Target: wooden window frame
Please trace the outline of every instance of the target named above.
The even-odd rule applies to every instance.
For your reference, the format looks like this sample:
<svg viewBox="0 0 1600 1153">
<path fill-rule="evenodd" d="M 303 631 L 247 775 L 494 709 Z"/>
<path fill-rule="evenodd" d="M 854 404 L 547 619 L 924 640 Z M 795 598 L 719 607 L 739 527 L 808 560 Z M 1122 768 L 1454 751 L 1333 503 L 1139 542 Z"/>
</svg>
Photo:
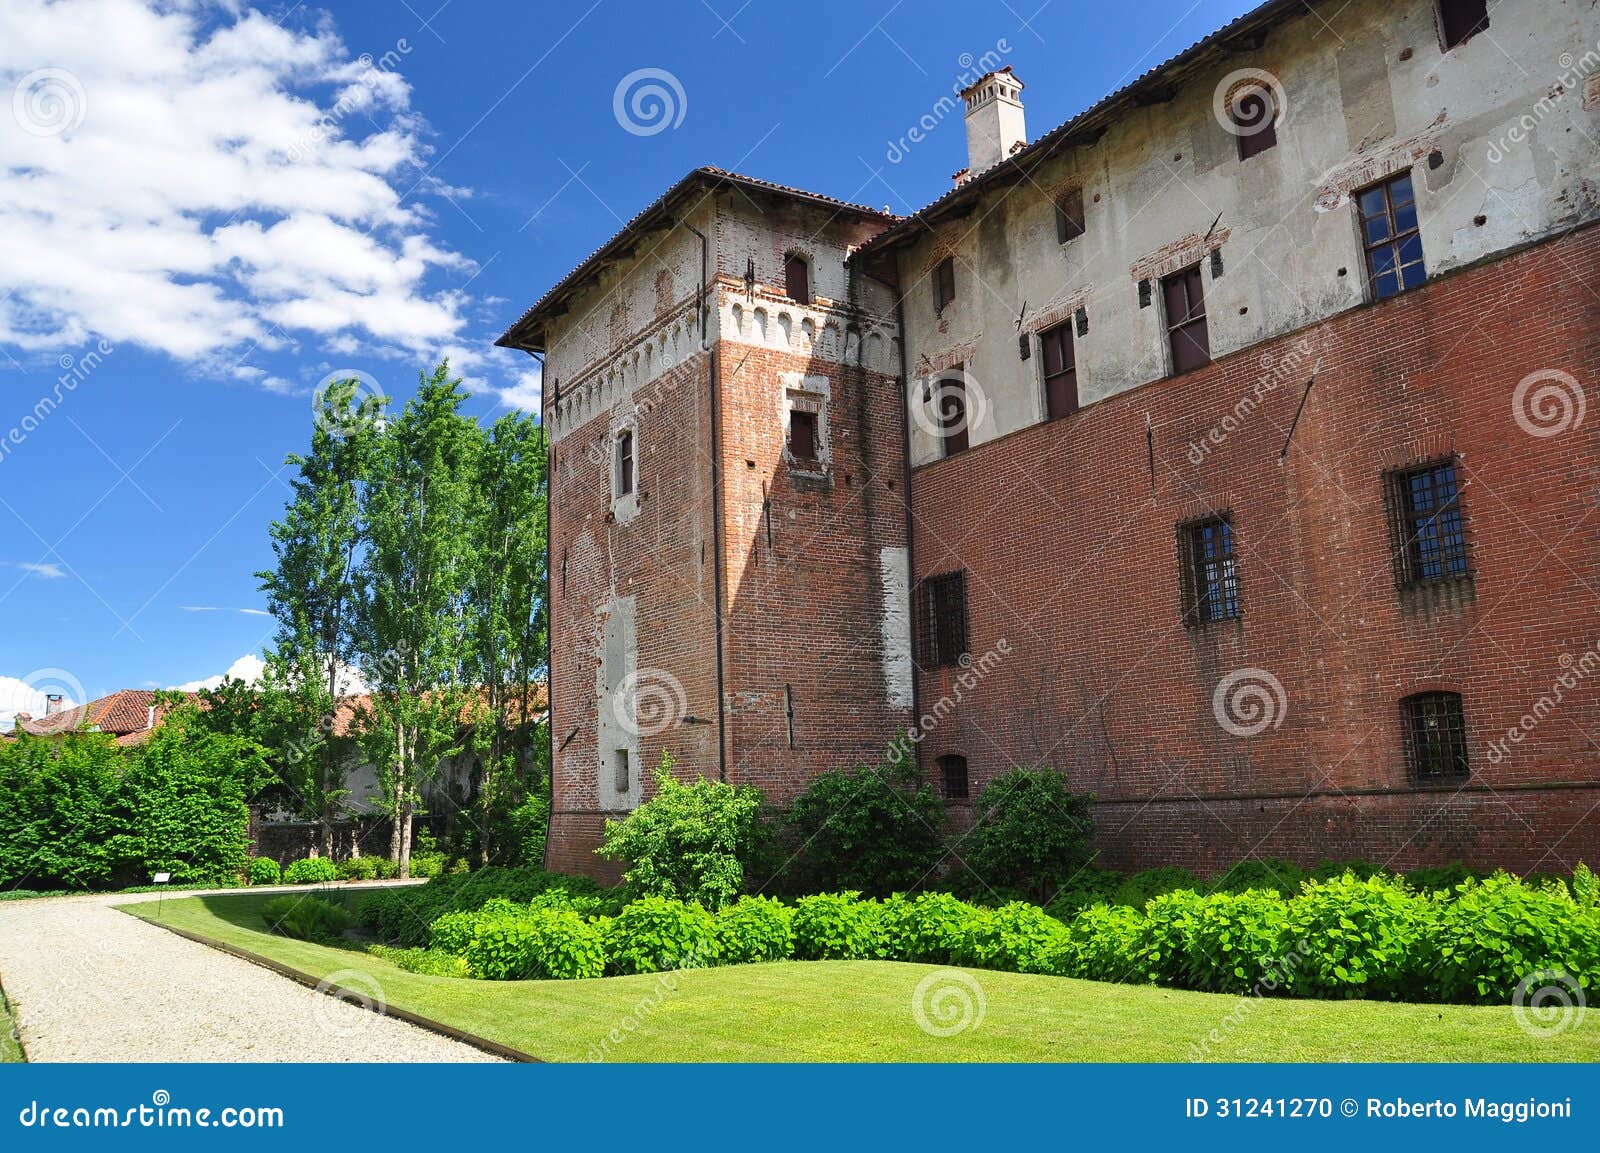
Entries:
<svg viewBox="0 0 1600 1153">
<path fill-rule="evenodd" d="M 1420 232 L 1420 216 L 1411 169 L 1407 169 L 1360 189 L 1353 196 L 1369 296 L 1372 301 L 1385 300 L 1420 286 L 1427 280 L 1426 258 Z M 1402 250 L 1415 239 L 1415 258 L 1407 260 Z M 1385 289 L 1382 282 L 1391 276 L 1393 287 Z M 1417 270 L 1414 282 L 1407 283 L 1411 269 Z M 1380 259 L 1392 259 L 1393 263 L 1380 268 Z M 1402 184 L 1406 187 L 1403 197 L 1395 195 Z M 1381 235 L 1374 239 L 1374 226 L 1381 230 Z M 1372 197 L 1381 198 L 1375 204 Z"/>
<path fill-rule="evenodd" d="M 1086 233 L 1083 192 L 1082 188 L 1074 188 L 1063 193 L 1055 199 L 1054 206 L 1057 238 L 1058 244 L 1065 244 Z"/>
<path fill-rule="evenodd" d="M 1239 158 L 1241 162 L 1277 147 L 1276 128 L 1279 112 L 1273 87 L 1264 84 L 1246 83 L 1228 97 L 1227 109 L 1230 120 L 1236 129 Z M 1262 106 L 1263 114 L 1247 120 L 1240 115 L 1246 111 L 1246 104 Z"/>
<path fill-rule="evenodd" d="M 1467 539 L 1459 461 L 1455 455 L 1428 460 L 1384 473 L 1385 501 L 1391 528 L 1391 551 L 1397 586 L 1404 589 L 1472 578 L 1473 570 Z"/>
<path fill-rule="evenodd" d="M 1074 320 L 1070 318 L 1039 333 L 1041 376 L 1043 385 L 1046 421 L 1055 420 L 1075 413 L 1080 406 L 1075 358 L 1075 339 L 1073 331 Z"/>
<path fill-rule="evenodd" d="M 1460 693 L 1448 691 L 1428 691 L 1410 695 L 1401 701 L 1401 715 L 1408 776 L 1414 784 L 1447 784 L 1462 781 L 1470 776 L 1470 758 L 1464 711 L 1464 701 Z"/>
<path fill-rule="evenodd" d="M 1205 367 L 1211 363 L 1202 267 L 1198 262 L 1161 278 L 1163 320 L 1171 365 L 1171 375 L 1179 375 Z M 1172 302 L 1174 287 L 1181 288 L 1183 307 L 1179 315 L 1175 317 Z M 1180 353 L 1180 348 L 1189 346 L 1199 349 L 1199 359 L 1190 363 L 1181 363 L 1190 353 Z M 1197 331 L 1201 339 L 1194 339 Z"/>
<path fill-rule="evenodd" d="M 816 466 L 820 462 L 820 420 L 817 411 L 795 407 L 789 409 L 789 424 L 787 446 L 790 457 L 796 464 Z M 796 445 L 797 428 L 809 426 L 810 452 L 798 451 Z"/>
<path fill-rule="evenodd" d="M 785 290 L 790 299 L 799 304 L 808 305 L 812 304 L 811 277 L 811 266 L 809 261 L 800 253 L 787 253 L 784 258 Z M 795 282 L 798 270 L 798 286 Z"/>
<path fill-rule="evenodd" d="M 965 572 L 959 569 L 926 577 L 918 584 L 916 601 L 918 612 L 918 657 L 923 669 L 933 669 L 958 665 L 969 650 Z"/>
<path fill-rule="evenodd" d="M 616 466 L 614 499 L 620 499 L 633 495 L 637 485 L 637 470 L 635 432 L 631 427 L 618 430 L 615 437 L 615 454 Z"/>
</svg>

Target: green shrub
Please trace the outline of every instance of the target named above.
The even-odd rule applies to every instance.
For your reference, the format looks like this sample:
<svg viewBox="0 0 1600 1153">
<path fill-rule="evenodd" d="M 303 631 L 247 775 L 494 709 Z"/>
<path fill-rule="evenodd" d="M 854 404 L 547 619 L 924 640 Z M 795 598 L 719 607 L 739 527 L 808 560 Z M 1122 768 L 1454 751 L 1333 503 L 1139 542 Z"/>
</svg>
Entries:
<svg viewBox="0 0 1600 1153">
<path fill-rule="evenodd" d="M 472 977 L 491 980 L 591 978 L 601 976 L 605 969 L 605 949 L 600 929 L 573 912 L 544 909 L 494 915 L 479 915 L 480 921 L 465 948 L 465 959 Z"/>
<path fill-rule="evenodd" d="M 274 859 L 265 857 L 255 857 L 250 859 L 247 870 L 249 885 L 278 885 L 281 880 L 281 871 L 279 865 Z"/>
<path fill-rule="evenodd" d="M 430 925 L 444 913 L 477 909 L 496 898 L 525 905 L 543 893 L 559 890 L 568 897 L 573 908 L 590 915 L 616 911 L 622 905 L 622 892 L 606 889 L 589 879 L 548 872 L 539 867 L 507 868 L 494 866 L 471 873 L 437 877 L 420 886 L 363 892 L 359 899 L 359 919 L 383 941 L 404 946 L 419 946 L 428 943 Z"/>
<path fill-rule="evenodd" d="M 608 925 L 605 936 L 605 953 L 608 970 L 619 974 L 647 973 L 713 965 L 721 958 L 717 919 L 700 905 L 661 897 L 647 897 L 626 905 Z"/>
<path fill-rule="evenodd" d="M 350 916 L 342 907 L 317 898 L 291 894 L 268 899 L 261 907 L 261 914 L 269 932 L 317 943 L 338 938 L 349 925 Z"/>
<path fill-rule="evenodd" d="M 371 955 L 390 962 L 405 971 L 423 975 L 459 978 L 467 978 L 472 975 L 464 957 L 436 950 L 417 948 L 401 949 L 380 945 L 370 945 L 367 950 Z"/>
<path fill-rule="evenodd" d="M 325 858 L 305 858 L 290 863 L 282 872 L 283 883 L 294 884 L 305 884 L 331 882 L 338 879 L 338 870 L 333 862 Z"/>
<path fill-rule="evenodd" d="M 842 887 L 878 896 L 914 887 L 925 880 L 943 858 L 944 802 L 922 778 L 910 758 L 892 749 L 884 764 L 823 771 L 795 801 L 786 816 L 789 835 L 801 850 L 791 869 L 789 882 L 808 892 Z"/>
<path fill-rule="evenodd" d="M 686 785 L 672 777 L 672 757 L 665 753 L 656 775 L 656 795 L 619 822 L 607 821 L 600 856 L 629 863 L 624 877 L 631 895 L 695 901 L 714 911 L 732 902 L 745 888 L 745 864 L 753 854 L 755 821 L 762 802 L 760 791 L 748 786 L 733 786 L 703 778 Z"/>
<path fill-rule="evenodd" d="M 1133 949 L 1137 980 L 1183 987 L 1188 973 L 1186 945 L 1190 935 L 1190 924 L 1205 898 L 1189 890 L 1179 890 L 1152 898 L 1146 905 L 1143 918 L 1138 922 L 1138 933 Z"/>
<path fill-rule="evenodd" d="M 1396 878 L 1393 871 L 1364 860 L 1358 859 L 1340 862 L 1324 860 L 1306 872 L 1306 879 L 1313 881 L 1325 881 L 1338 879 L 1348 875 L 1358 880 L 1366 880 L 1373 877 L 1380 877 L 1392 880 Z"/>
<path fill-rule="evenodd" d="M 1057 964 L 1064 974 L 1094 980 L 1114 982 L 1143 982 L 1145 978 L 1139 951 L 1144 919 L 1140 911 L 1131 907 L 1100 904 L 1083 910 L 1068 924 L 1069 946 Z"/>
<path fill-rule="evenodd" d="M 339 880 L 368 881 L 377 879 L 379 874 L 379 859 L 371 857 L 353 857 L 338 863 L 336 867 Z"/>
<path fill-rule="evenodd" d="M 720 954 L 725 963 L 735 964 L 784 960 L 792 956 L 794 948 L 793 911 L 777 899 L 748 895 L 717 913 L 717 936 Z"/>
<path fill-rule="evenodd" d="M 1187 869 L 1175 867 L 1158 867 L 1131 874 L 1113 889 L 1109 903 L 1140 909 L 1153 897 L 1180 890 L 1204 891 L 1205 886 L 1197 876 Z"/>
<path fill-rule="evenodd" d="M 1435 903 L 1411 893 L 1402 883 L 1378 875 L 1360 880 L 1353 872 L 1332 880 L 1308 882 L 1299 896 L 1288 903 L 1280 947 L 1282 975 L 1295 995 L 1329 998 L 1346 997 L 1405 1000 L 1424 998 L 1429 982 L 1422 945 L 1434 932 Z"/>
<path fill-rule="evenodd" d="M 432 851 L 414 852 L 409 859 L 410 876 L 416 878 L 433 878 L 445 875 L 451 870 L 452 864 L 444 851 Z"/>
<path fill-rule="evenodd" d="M 1060 885 L 1047 907 L 1048 912 L 1067 922 L 1078 912 L 1098 904 L 1123 903 L 1117 899 L 1126 879 L 1117 871 L 1089 865 L 1077 870 Z"/>
<path fill-rule="evenodd" d="M 1039 907 L 1021 902 L 1012 902 L 992 910 L 976 910 L 968 920 L 963 942 L 953 959 L 957 964 L 1022 973 L 1064 972 L 1069 966 L 1067 948 L 1070 937 L 1065 927 Z"/>
<path fill-rule="evenodd" d="M 1240 893 L 1252 890 L 1273 891 L 1285 897 L 1292 897 L 1309 877 L 1305 870 L 1291 862 L 1278 859 L 1262 859 L 1238 862 L 1214 881 L 1211 887 L 1212 892 Z"/>
<path fill-rule="evenodd" d="M 981 911 L 950 894 L 934 892 L 910 897 L 898 894 L 883 902 L 878 915 L 878 929 L 882 954 L 889 958 L 903 961 L 934 964 L 951 964 L 964 947 L 970 924 Z"/>
<path fill-rule="evenodd" d="M 1404 876 L 1407 884 L 1417 892 L 1428 893 L 1434 892 L 1447 893 L 1452 892 L 1468 882 L 1481 879 L 1487 875 L 1459 863 L 1452 863 L 1447 865 L 1427 867 L 1407 872 Z"/>
<path fill-rule="evenodd" d="M 1183 935 L 1180 983 L 1185 987 L 1210 992 L 1244 993 L 1277 985 L 1283 979 L 1279 950 L 1286 913 L 1286 903 L 1277 893 L 1269 890 L 1249 890 L 1239 893 L 1219 892 L 1193 903 L 1176 923 Z"/>
<path fill-rule="evenodd" d="M 861 959 L 875 956 L 879 945 L 877 901 L 863 900 L 858 892 L 849 891 L 836 894 L 819 894 L 800 898 L 795 904 L 793 923 L 796 957 L 803 959 Z"/>
<path fill-rule="evenodd" d="M 1520 982 L 1541 973 L 1566 972 L 1588 989 L 1600 984 L 1600 919 L 1593 908 L 1575 902 L 1564 886 L 1536 888 L 1503 873 L 1465 885 L 1454 900 L 1438 905 L 1438 923 L 1431 941 L 1440 998 L 1447 1001 L 1472 1001 L 1503 1004 L 1510 1001 Z"/>
<path fill-rule="evenodd" d="M 1001 774 L 984 787 L 974 806 L 974 824 L 961 850 L 964 863 L 975 875 L 996 888 L 1025 892 L 1041 903 L 1049 899 L 1081 869 L 1089 858 L 1089 839 L 1092 832 L 1091 796 L 1073 794 L 1060 774 L 1050 769 L 1018 769 Z"/>
</svg>

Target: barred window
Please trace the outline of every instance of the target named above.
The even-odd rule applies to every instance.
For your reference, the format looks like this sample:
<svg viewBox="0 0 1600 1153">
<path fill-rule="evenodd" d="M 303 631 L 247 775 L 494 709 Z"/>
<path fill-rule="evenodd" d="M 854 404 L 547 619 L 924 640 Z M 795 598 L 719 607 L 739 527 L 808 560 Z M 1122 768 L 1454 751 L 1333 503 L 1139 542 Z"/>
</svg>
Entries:
<svg viewBox="0 0 1600 1153">
<path fill-rule="evenodd" d="M 1230 519 L 1223 515 L 1179 526 L 1183 614 L 1185 623 L 1192 626 L 1240 617 L 1240 608 L 1233 531 Z"/>
<path fill-rule="evenodd" d="M 968 770 L 966 758 L 960 755 L 952 754 L 937 758 L 942 792 L 947 799 L 966 799 L 969 795 Z"/>
<path fill-rule="evenodd" d="M 1387 473 L 1387 494 L 1396 577 L 1401 586 L 1468 576 L 1469 566 L 1456 462 L 1454 458 Z"/>
<path fill-rule="evenodd" d="M 1402 702 L 1402 711 L 1408 768 L 1414 781 L 1422 782 L 1458 779 L 1468 775 L 1468 755 L 1462 696 L 1452 692 L 1426 692 L 1405 698 Z"/>
<path fill-rule="evenodd" d="M 957 571 L 925 578 L 919 586 L 917 600 L 919 623 L 919 653 L 922 665 L 927 669 L 956 664 L 967 651 L 967 628 L 964 572 Z"/>
</svg>

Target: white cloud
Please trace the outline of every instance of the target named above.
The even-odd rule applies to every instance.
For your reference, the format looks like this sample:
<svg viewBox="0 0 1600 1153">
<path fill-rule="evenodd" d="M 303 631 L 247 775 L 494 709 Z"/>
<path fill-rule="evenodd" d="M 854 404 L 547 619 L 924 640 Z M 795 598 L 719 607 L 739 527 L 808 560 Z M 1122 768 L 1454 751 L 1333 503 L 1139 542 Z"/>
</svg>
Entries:
<svg viewBox="0 0 1600 1153">
<path fill-rule="evenodd" d="M 497 390 L 500 400 L 509 407 L 518 408 L 538 414 L 542 409 L 542 371 L 536 367 L 530 370 L 519 373 L 513 385 Z"/>
<path fill-rule="evenodd" d="M 26 712 L 36 717 L 42 717 L 46 713 L 47 693 L 59 693 L 63 695 L 62 708 L 70 708 L 85 702 L 74 698 L 79 694 L 67 693 L 68 686 L 58 678 L 40 678 L 37 673 L 26 679 L 0 675 L 0 729 L 11 731 L 17 713 Z M 51 673 L 57 670 L 44 670 Z"/>
<path fill-rule="evenodd" d="M 222 606 L 206 606 L 186 605 L 181 607 L 182 611 L 194 613 L 210 613 L 214 612 L 235 613 L 246 615 L 266 617 L 271 615 L 268 611 L 256 608 L 233 608 Z"/>
<path fill-rule="evenodd" d="M 60 565 L 53 563 L 17 562 L 16 567 L 30 574 L 46 579 L 64 579 L 67 575 Z"/>
<path fill-rule="evenodd" d="M 253 654 L 245 654 L 233 662 L 224 673 L 170 687 L 179 691 L 192 692 L 219 687 L 225 680 L 232 679 L 242 680 L 248 685 L 253 685 L 259 682 L 264 668 L 264 663 L 261 658 Z"/>
<path fill-rule="evenodd" d="M 261 13 L 224 2 L 145 3 L 140 0 L 5 0 L 0 5 L 0 266 L 0 341 L 40 353 L 81 341 L 91 332 L 281 391 L 281 378 L 230 367 L 246 349 L 280 349 L 302 339 L 358 341 L 374 353 L 425 359 L 463 336 L 467 297 L 442 285 L 441 277 L 469 271 L 472 262 L 429 238 L 429 214 L 406 194 L 425 180 L 425 126 L 410 110 L 404 55 L 379 68 L 352 55 L 326 21 L 313 33 L 280 26 Z M 10 115 L 14 95 L 24 114 Z"/>
</svg>

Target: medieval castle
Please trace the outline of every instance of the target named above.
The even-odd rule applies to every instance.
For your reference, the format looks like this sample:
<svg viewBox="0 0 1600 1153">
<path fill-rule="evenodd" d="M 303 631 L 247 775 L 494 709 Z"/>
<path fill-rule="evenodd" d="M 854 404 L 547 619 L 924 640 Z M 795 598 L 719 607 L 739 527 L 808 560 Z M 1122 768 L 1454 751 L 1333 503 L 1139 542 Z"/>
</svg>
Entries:
<svg viewBox="0 0 1600 1153">
<path fill-rule="evenodd" d="M 1030 140 L 1020 77 L 1003 68 L 961 92 L 969 155 L 953 189 L 906 217 L 712 168 L 692 170 L 548 292 L 498 342 L 543 357 L 546 429 L 551 433 L 552 867 L 595 873 L 601 825 L 647 798 L 661 753 L 671 750 L 679 772 L 756 785 L 781 802 L 826 768 L 880 760 L 893 736 L 910 733 L 922 769 L 960 815 L 989 779 L 1015 765 L 1050 765 L 1094 795 L 1102 863 L 1214 868 L 1251 855 L 1565 869 L 1600 852 L 1600 420 L 1583 418 L 1600 366 L 1600 11 L 1588 0 L 1271 0 L 1068 121 Z"/>
</svg>

